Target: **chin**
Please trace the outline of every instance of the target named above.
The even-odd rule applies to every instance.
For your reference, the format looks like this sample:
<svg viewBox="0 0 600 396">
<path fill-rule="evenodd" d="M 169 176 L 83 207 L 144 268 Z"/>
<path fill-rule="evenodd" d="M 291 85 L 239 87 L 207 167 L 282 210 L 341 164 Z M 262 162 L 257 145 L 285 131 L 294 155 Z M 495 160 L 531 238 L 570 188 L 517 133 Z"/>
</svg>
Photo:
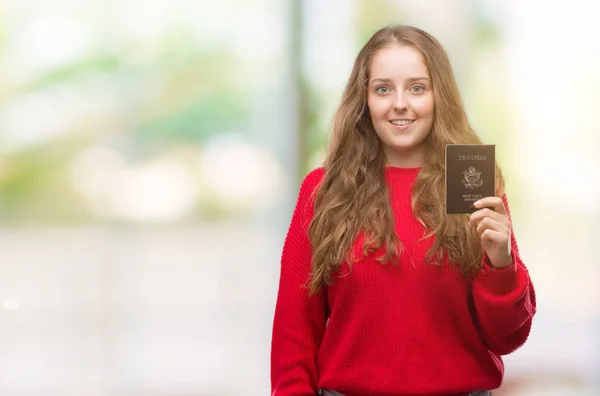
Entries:
<svg viewBox="0 0 600 396">
<path fill-rule="evenodd" d="M 420 145 L 416 143 L 412 139 L 408 140 L 404 140 L 400 141 L 392 139 L 392 140 L 389 145 L 392 148 L 398 150 L 410 150 L 415 148 Z"/>
<path fill-rule="evenodd" d="M 393 150 L 399 152 L 409 152 L 423 148 L 424 142 L 423 140 L 416 141 L 412 139 L 409 140 L 397 141 L 392 140 L 387 146 Z"/>
</svg>

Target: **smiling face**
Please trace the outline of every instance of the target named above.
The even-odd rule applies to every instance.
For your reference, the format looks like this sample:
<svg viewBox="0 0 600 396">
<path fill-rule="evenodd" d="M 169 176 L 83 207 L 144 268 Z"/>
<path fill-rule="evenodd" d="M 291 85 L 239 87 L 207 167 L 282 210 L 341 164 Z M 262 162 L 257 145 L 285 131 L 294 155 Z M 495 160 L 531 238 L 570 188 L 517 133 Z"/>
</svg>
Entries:
<svg viewBox="0 0 600 396">
<path fill-rule="evenodd" d="M 433 89 L 428 70 L 420 53 L 411 47 L 396 45 L 381 48 L 374 56 L 371 63 L 367 99 L 372 123 L 378 136 L 382 142 L 388 165 L 400 167 L 421 167 L 425 156 L 425 140 L 431 131 L 434 113 L 434 102 Z"/>
</svg>

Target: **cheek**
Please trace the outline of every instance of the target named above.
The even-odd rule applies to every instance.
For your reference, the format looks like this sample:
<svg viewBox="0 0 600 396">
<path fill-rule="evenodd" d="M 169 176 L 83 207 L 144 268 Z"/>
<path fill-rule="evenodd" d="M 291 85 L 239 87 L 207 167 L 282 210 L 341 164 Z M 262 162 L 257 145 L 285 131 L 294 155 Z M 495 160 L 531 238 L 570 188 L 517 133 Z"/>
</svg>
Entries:
<svg viewBox="0 0 600 396">
<path fill-rule="evenodd" d="M 433 116 L 434 108 L 434 104 L 433 97 L 429 96 L 430 97 L 424 97 L 419 101 L 415 107 L 415 109 L 419 114 L 422 117 L 428 117 Z"/>
<path fill-rule="evenodd" d="M 387 113 L 387 107 L 386 102 L 382 100 L 377 98 L 370 98 L 368 101 L 368 105 L 371 116 L 373 120 L 378 119 L 384 118 Z"/>
</svg>

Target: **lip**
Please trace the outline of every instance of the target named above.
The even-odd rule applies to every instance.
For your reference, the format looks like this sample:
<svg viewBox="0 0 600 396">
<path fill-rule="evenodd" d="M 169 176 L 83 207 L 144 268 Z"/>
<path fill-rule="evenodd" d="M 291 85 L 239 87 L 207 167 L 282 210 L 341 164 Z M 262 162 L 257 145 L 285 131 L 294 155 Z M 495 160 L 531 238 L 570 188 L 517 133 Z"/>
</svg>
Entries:
<svg viewBox="0 0 600 396">
<path fill-rule="evenodd" d="M 399 131 L 404 131 L 411 127 L 415 122 L 417 120 L 413 119 L 412 118 L 412 123 L 411 123 L 407 125 L 396 125 L 391 122 L 394 120 L 390 120 L 389 122 L 392 127 Z M 411 120 L 409 119 L 403 119 L 406 120 Z M 397 120 L 399 119 L 394 119 Z"/>
</svg>

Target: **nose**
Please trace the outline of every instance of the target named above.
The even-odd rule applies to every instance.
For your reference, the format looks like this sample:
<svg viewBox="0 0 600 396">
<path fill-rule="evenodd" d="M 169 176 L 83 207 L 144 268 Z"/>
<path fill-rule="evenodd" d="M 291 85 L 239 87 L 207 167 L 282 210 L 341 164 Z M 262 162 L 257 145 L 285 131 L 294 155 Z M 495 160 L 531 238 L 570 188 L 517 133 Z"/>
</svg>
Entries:
<svg viewBox="0 0 600 396">
<path fill-rule="evenodd" d="M 408 106 L 407 98 L 406 98 L 402 92 L 398 92 L 400 93 L 397 93 L 393 104 L 394 110 L 399 111 L 403 111 L 407 110 Z"/>
</svg>

